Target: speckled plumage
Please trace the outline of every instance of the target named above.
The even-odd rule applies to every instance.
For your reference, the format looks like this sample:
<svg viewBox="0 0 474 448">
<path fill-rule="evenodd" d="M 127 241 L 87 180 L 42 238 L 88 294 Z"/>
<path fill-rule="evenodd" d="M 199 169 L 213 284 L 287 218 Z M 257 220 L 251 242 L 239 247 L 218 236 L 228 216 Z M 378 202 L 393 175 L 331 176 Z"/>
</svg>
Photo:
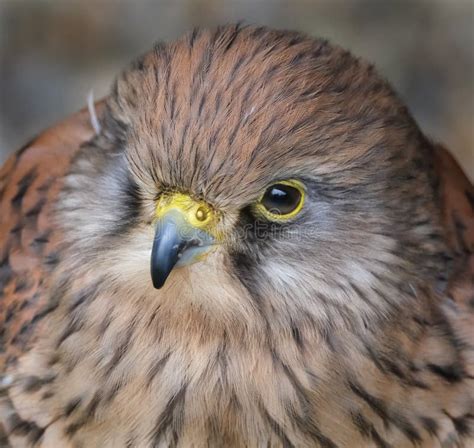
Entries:
<svg viewBox="0 0 474 448">
<path fill-rule="evenodd" d="M 446 150 L 425 138 L 395 94 L 370 65 L 327 43 L 295 33 L 250 27 L 229 26 L 213 30 L 197 31 L 171 44 L 159 44 L 120 75 L 109 97 L 97 107 L 101 131 L 96 136 L 84 111 L 39 136 L 9 160 L 0 173 L 0 267 L 3 381 L 0 412 L 5 441 L 13 446 L 196 447 L 469 447 L 474 437 L 474 306 L 473 302 L 474 189 Z M 220 214 L 220 229 L 226 237 L 218 249 L 203 262 L 173 271 L 162 290 L 152 288 L 149 272 L 153 211 L 161 192 L 176 190 L 209 202 Z M 272 226 L 252 214 L 251 205 L 271 182 L 289 178 L 301 179 L 308 193 L 302 213 L 291 222 Z"/>
</svg>

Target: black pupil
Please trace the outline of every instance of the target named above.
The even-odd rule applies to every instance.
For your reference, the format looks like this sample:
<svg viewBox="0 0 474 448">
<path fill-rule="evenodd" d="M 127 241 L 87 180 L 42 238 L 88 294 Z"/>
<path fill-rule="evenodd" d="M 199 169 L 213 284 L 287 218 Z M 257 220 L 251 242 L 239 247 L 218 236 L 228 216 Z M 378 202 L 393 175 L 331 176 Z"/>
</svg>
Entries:
<svg viewBox="0 0 474 448">
<path fill-rule="evenodd" d="M 299 190 L 291 186 L 283 184 L 276 184 L 267 189 L 261 201 L 261 202 L 269 212 L 279 215 L 285 215 L 290 213 L 298 207 L 301 199 L 301 194 Z"/>
</svg>

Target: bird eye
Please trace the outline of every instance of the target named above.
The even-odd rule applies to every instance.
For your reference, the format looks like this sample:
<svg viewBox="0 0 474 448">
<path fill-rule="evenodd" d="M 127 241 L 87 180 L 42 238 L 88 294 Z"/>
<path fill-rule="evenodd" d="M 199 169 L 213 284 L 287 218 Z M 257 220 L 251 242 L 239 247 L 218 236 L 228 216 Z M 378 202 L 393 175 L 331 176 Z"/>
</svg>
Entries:
<svg viewBox="0 0 474 448">
<path fill-rule="evenodd" d="M 289 180 L 285 181 L 281 181 L 270 186 L 266 190 L 259 200 L 256 205 L 257 211 L 268 219 L 279 221 L 289 219 L 297 215 L 302 209 L 304 201 L 305 191 L 302 183 L 295 180 Z"/>
</svg>

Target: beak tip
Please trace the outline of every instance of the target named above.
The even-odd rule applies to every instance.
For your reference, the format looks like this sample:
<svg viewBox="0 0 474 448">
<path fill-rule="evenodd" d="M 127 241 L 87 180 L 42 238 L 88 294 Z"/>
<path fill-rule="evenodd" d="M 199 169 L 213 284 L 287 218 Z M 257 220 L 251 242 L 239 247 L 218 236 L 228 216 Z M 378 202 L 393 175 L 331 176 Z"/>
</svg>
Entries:
<svg viewBox="0 0 474 448">
<path fill-rule="evenodd" d="M 152 282 L 155 289 L 161 289 L 164 285 L 168 276 L 169 275 L 159 275 L 155 270 L 154 272 L 152 268 Z"/>
</svg>

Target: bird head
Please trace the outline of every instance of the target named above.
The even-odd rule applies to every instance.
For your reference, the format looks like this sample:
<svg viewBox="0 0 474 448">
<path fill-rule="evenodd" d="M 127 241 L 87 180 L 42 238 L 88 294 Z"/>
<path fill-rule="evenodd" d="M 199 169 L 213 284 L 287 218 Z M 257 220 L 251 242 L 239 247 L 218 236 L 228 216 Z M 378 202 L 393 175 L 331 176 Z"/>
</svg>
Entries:
<svg viewBox="0 0 474 448">
<path fill-rule="evenodd" d="M 416 283 L 435 277 L 439 245 L 433 201 L 431 173 L 427 155 L 431 147 L 391 88 L 370 65 L 325 42 L 296 33 L 251 27 L 228 26 L 212 30 L 196 31 L 170 44 L 158 44 L 118 76 L 106 105 L 101 131 L 79 154 L 68 178 L 62 220 L 83 266 L 93 271 L 93 260 L 99 260 L 115 283 L 158 301 L 173 294 L 175 306 L 185 296 L 212 309 L 241 306 L 248 299 L 263 312 L 295 319 L 306 317 L 352 326 L 389 315 L 413 300 Z"/>
</svg>

